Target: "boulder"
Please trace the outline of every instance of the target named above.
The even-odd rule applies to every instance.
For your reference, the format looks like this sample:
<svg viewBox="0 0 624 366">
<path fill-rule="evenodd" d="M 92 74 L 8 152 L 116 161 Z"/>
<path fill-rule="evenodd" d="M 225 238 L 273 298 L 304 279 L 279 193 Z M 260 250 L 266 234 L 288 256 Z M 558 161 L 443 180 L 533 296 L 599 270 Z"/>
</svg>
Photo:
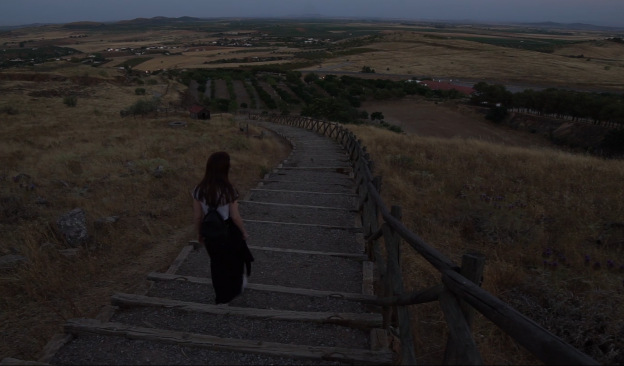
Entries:
<svg viewBox="0 0 624 366">
<path fill-rule="evenodd" d="M 80 249 L 79 248 L 76 248 L 72 249 L 68 249 L 58 250 L 59 254 L 67 258 L 75 258 L 79 255 L 80 251 Z"/>
<path fill-rule="evenodd" d="M 88 236 L 85 212 L 81 208 L 77 208 L 61 216 L 57 221 L 57 225 L 65 240 L 69 246 L 76 248 L 85 242 Z"/>
<path fill-rule="evenodd" d="M 162 178 L 164 171 L 164 167 L 162 166 L 158 166 L 154 172 L 154 174 L 153 172 L 154 177 L 158 178 Z"/>
<path fill-rule="evenodd" d="M 20 265 L 27 264 L 29 260 L 25 257 L 20 255 L 6 255 L 1 257 L 0 258 L 0 271 L 10 270 L 15 268 Z"/>
<path fill-rule="evenodd" d="M 42 205 L 46 205 L 48 204 L 48 200 L 47 199 L 42 197 L 38 197 L 35 202 L 37 204 Z"/>
</svg>

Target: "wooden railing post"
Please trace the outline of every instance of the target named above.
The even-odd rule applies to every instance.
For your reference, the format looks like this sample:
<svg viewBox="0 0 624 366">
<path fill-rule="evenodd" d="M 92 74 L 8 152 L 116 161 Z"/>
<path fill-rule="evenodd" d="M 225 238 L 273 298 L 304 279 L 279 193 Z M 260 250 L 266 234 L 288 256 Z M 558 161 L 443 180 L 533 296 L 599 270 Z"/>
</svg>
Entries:
<svg viewBox="0 0 624 366">
<path fill-rule="evenodd" d="M 465 254 L 462 258 L 462 262 L 460 274 L 472 282 L 480 286 L 482 279 L 484 269 L 485 257 L 479 254 Z M 444 363 L 448 365 L 457 365 L 464 364 L 469 361 L 463 358 L 466 358 L 460 354 L 457 340 L 450 333 L 446 346 Z M 474 320 L 475 310 L 468 304 L 464 300 L 459 300 L 459 307 L 469 330 L 471 329 Z"/>
<path fill-rule="evenodd" d="M 400 247 L 401 237 L 389 225 L 384 225 L 383 228 L 387 255 L 388 291 L 390 296 L 403 294 L 404 289 L 403 284 L 402 274 L 398 257 L 398 248 Z M 414 342 L 411 330 L 411 322 L 408 307 L 404 306 L 397 307 L 399 334 L 401 342 L 401 363 L 405 365 L 416 365 L 416 360 L 414 346 Z M 391 214 L 395 219 L 400 220 L 402 216 L 402 210 L 400 206 L 392 206 L 391 210 Z M 384 316 L 384 325 L 387 323 L 389 314 L 385 311 Z"/>
</svg>

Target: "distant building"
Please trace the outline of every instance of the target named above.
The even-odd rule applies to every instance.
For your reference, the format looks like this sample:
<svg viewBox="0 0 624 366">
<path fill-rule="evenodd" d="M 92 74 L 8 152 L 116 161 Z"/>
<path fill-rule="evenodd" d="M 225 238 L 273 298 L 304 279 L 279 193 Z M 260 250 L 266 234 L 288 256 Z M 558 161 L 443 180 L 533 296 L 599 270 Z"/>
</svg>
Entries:
<svg viewBox="0 0 624 366">
<path fill-rule="evenodd" d="M 195 119 L 204 120 L 210 120 L 211 116 L 210 115 L 210 111 L 203 107 L 198 105 L 193 105 L 189 110 L 191 117 L 191 118 Z"/>
<path fill-rule="evenodd" d="M 477 91 L 475 89 L 468 87 L 452 84 L 444 82 L 439 82 L 428 80 L 420 82 L 421 84 L 426 86 L 433 90 L 450 90 L 454 89 L 464 94 L 469 95 Z"/>
</svg>

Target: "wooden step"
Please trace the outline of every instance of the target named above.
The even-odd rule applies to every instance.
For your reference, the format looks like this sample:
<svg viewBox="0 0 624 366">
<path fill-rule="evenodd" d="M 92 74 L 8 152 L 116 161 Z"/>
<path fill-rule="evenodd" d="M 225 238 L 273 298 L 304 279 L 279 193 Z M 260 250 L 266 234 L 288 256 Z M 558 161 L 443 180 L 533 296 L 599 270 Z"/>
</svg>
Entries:
<svg viewBox="0 0 624 366">
<path fill-rule="evenodd" d="M 355 186 L 351 183 L 344 183 L 318 182 L 301 181 L 291 180 L 285 180 L 267 179 L 263 179 L 260 181 L 264 182 L 287 183 L 307 184 L 324 185 L 335 185 L 350 188 L 354 187 Z"/>
<path fill-rule="evenodd" d="M 269 247 L 249 246 L 250 249 L 262 250 L 275 252 L 294 253 L 308 255 L 316 255 L 337 257 L 361 261 L 369 261 L 368 255 L 363 254 L 351 253 L 325 252 L 316 251 L 312 251 L 293 249 L 289 249 Z"/>
<path fill-rule="evenodd" d="M 28 361 L 7 357 L 5 358 L 4 358 L 0 361 L 0 365 L 49 365 L 48 363 L 44 363 L 33 361 Z"/>
<path fill-rule="evenodd" d="M 288 204 L 276 203 L 256 201 L 252 201 L 240 200 L 239 203 L 264 205 L 284 207 L 303 208 L 315 209 L 334 210 L 340 211 L 357 212 L 353 209 L 341 208 L 334 207 L 316 206 L 304 205 Z"/>
<path fill-rule="evenodd" d="M 317 227 L 326 229 L 345 230 L 350 231 L 356 233 L 360 233 L 364 230 L 360 227 L 354 226 L 336 226 L 332 225 L 314 224 L 297 223 L 285 222 L 279 222 L 260 220 L 247 219 L 243 219 L 243 222 L 257 223 L 287 225 L 291 225 L 311 227 Z"/>
<path fill-rule="evenodd" d="M 322 360 L 337 361 L 347 363 L 374 364 L 392 364 L 392 356 L 390 352 L 365 350 L 331 347 L 325 347 L 303 346 L 269 342 L 222 338 L 213 336 L 130 326 L 119 323 L 106 323 L 91 319 L 69 319 L 64 326 L 65 331 L 76 335 L 85 334 L 89 335 L 94 334 L 125 337 L 129 339 L 144 340 L 181 346 L 202 348 L 219 351 L 260 354 L 271 356 L 299 359 Z"/>
<path fill-rule="evenodd" d="M 382 326 L 382 314 L 366 313 L 362 314 L 348 313 L 308 312 L 232 307 L 234 306 L 221 306 L 173 300 L 168 299 L 120 293 L 111 296 L 111 304 L 124 308 L 139 307 L 152 307 L 172 309 L 190 312 L 196 312 L 215 315 L 221 315 L 236 316 L 260 319 L 319 323 L 332 324 L 361 329 L 368 329 Z"/>
<path fill-rule="evenodd" d="M 351 301 L 364 301 L 377 299 L 377 296 L 360 294 L 358 293 L 351 293 L 327 291 L 280 286 L 249 283 L 247 289 L 259 291 L 263 291 L 283 293 L 323 298 L 328 297 L 336 298 Z M 212 285 L 212 282 L 210 278 L 188 276 L 184 276 L 152 272 L 147 276 L 149 280 L 156 281 L 183 281 L 196 284 L 207 285 Z"/>
<path fill-rule="evenodd" d="M 294 193 L 307 194 L 326 195 L 343 196 L 354 197 L 358 197 L 358 195 L 353 193 L 330 193 L 320 192 L 306 191 L 284 190 L 258 189 L 260 188 L 256 189 L 251 189 L 251 191 L 269 192 L 280 193 Z"/>
</svg>

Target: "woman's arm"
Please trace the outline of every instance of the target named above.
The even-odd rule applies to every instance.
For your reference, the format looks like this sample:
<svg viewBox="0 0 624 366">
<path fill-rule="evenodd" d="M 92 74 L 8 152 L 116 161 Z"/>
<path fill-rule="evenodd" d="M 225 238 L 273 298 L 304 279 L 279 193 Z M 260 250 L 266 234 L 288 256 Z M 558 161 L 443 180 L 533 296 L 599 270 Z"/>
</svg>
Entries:
<svg viewBox="0 0 624 366">
<path fill-rule="evenodd" d="M 200 202 L 195 199 L 193 200 L 194 212 L 194 224 L 196 229 L 198 240 L 198 242 L 203 243 L 203 238 L 201 235 L 201 225 L 203 218 L 203 210 Z"/>
<path fill-rule="evenodd" d="M 241 231 L 244 239 L 247 240 L 249 237 L 244 227 L 242 219 L 240 215 L 238 204 L 238 201 L 234 201 L 229 204 L 230 216 L 232 220 Z"/>
</svg>

